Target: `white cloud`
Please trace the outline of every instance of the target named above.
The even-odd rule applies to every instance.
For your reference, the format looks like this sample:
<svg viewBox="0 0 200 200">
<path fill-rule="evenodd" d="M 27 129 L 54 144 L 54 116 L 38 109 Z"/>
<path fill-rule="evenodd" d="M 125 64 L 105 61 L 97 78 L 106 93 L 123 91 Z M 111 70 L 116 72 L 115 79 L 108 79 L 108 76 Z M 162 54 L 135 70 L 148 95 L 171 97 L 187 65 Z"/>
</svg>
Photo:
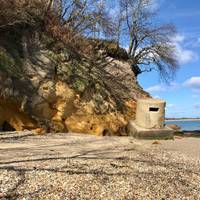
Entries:
<svg viewBox="0 0 200 200">
<path fill-rule="evenodd" d="M 173 38 L 172 37 L 172 42 L 175 43 L 183 42 L 185 40 L 185 36 L 178 34 Z"/>
<path fill-rule="evenodd" d="M 193 89 L 193 92 L 198 93 L 200 93 L 200 88 L 196 89 Z"/>
<path fill-rule="evenodd" d="M 165 107 L 170 108 L 175 108 L 177 106 L 174 104 L 167 104 L 167 106 Z"/>
<path fill-rule="evenodd" d="M 183 86 L 188 87 L 192 89 L 193 89 L 194 92 L 200 92 L 200 76 L 196 76 L 198 77 L 192 77 L 184 82 L 183 85 Z"/>
<path fill-rule="evenodd" d="M 176 112 L 174 111 L 178 109 L 177 108 L 175 104 L 168 104 L 167 102 L 166 108 L 166 112 Z"/>
<path fill-rule="evenodd" d="M 191 98 L 196 98 L 194 99 L 199 98 L 200 98 L 200 95 L 196 94 L 195 94 L 191 96 L 193 97 Z"/>
<path fill-rule="evenodd" d="M 161 84 L 159 85 L 155 85 L 150 87 L 145 90 L 150 93 L 161 92 L 170 91 L 178 89 L 180 86 L 178 83 L 174 82 L 173 82 L 168 85 Z"/>
<path fill-rule="evenodd" d="M 198 60 L 198 55 L 194 52 L 190 50 L 185 49 L 178 44 L 176 44 L 176 55 L 180 64 L 186 64 L 192 61 L 194 61 Z"/>
<path fill-rule="evenodd" d="M 153 10 L 158 10 L 165 1 L 166 0 L 151 0 L 150 8 Z"/>
<path fill-rule="evenodd" d="M 157 92 L 161 92 L 166 90 L 166 88 L 162 85 L 156 85 L 152 86 L 146 89 L 146 91 L 150 93 Z"/>
<path fill-rule="evenodd" d="M 200 102 L 199 104 L 195 104 L 194 107 L 196 109 L 200 109 Z"/>
<path fill-rule="evenodd" d="M 180 84 L 179 84 L 175 82 L 171 82 L 168 86 L 167 84 L 167 90 L 175 90 L 180 88 Z"/>
<path fill-rule="evenodd" d="M 198 94 L 200 93 L 200 76 L 196 77 L 192 77 L 184 82 L 183 85 L 185 87 L 191 88 L 193 92 L 194 92 Z M 197 98 L 196 96 L 195 98 Z"/>
<path fill-rule="evenodd" d="M 186 38 L 184 35 L 177 34 L 172 40 L 172 44 L 175 45 L 176 49 L 176 56 L 180 64 L 186 64 L 193 61 L 197 61 L 198 59 L 198 54 L 195 52 L 189 49 L 186 49 L 184 46 L 184 45 Z"/>
<path fill-rule="evenodd" d="M 160 99 L 162 98 L 158 95 L 153 96 L 154 99 Z"/>
</svg>

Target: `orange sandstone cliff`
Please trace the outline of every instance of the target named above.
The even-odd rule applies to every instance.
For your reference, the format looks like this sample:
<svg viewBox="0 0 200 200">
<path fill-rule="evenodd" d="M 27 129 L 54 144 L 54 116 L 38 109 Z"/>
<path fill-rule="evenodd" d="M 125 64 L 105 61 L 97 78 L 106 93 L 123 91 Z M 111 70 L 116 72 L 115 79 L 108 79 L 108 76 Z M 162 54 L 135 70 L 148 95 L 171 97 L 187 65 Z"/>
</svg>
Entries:
<svg viewBox="0 0 200 200">
<path fill-rule="evenodd" d="M 125 127 L 129 120 L 135 116 L 135 99 L 149 96 L 138 84 L 127 59 L 111 55 L 115 48 L 111 43 L 105 47 L 94 42 L 93 57 L 79 55 L 60 42 L 54 41 L 53 44 L 50 36 L 43 34 L 33 33 L 29 34 L 9 29 L 0 31 L 0 129 L 3 131 L 18 130 L 16 131 L 30 130 L 37 133 L 56 132 L 72 132 L 85 133 L 97 135 L 126 135 Z M 126 50 L 120 49 L 124 54 Z M 99 43 L 103 44 L 103 41 Z"/>
</svg>

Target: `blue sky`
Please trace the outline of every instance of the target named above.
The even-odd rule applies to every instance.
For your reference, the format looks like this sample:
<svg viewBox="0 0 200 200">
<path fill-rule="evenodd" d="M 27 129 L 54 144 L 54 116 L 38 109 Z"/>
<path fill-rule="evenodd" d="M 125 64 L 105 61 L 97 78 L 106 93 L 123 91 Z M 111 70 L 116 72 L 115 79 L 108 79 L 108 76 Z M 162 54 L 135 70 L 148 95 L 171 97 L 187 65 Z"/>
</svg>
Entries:
<svg viewBox="0 0 200 200">
<path fill-rule="evenodd" d="M 200 117 L 200 1 L 198 0 L 187 1 L 179 0 L 175 0 L 171 1 L 167 0 L 155 0 L 155 5 L 159 10 L 159 17 L 160 21 L 166 23 L 170 22 L 175 24 L 177 28 L 177 35 L 173 38 L 173 42 L 174 42 L 177 48 L 177 54 L 180 65 L 180 69 L 178 70 L 176 75 L 173 81 L 168 85 L 160 81 L 158 74 L 155 72 L 141 74 L 138 78 L 139 82 L 143 88 L 149 92 L 153 97 L 165 99 L 167 102 L 166 117 Z"/>
</svg>

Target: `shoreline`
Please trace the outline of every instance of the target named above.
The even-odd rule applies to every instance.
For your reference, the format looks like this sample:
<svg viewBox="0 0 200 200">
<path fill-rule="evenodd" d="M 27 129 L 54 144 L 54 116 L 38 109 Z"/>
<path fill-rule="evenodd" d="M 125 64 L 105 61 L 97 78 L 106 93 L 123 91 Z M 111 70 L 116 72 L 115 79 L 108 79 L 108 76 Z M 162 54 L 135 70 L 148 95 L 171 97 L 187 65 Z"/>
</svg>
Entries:
<svg viewBox="0 0 200 200">
<path fill-rule="evenodd" d="M 199 138 L 200 136 L 200 130 L 195 130 L 193 131 L 183 131 L 183 135 L 181 136 L 186 137 L 190 137 Z M 175 135 L 176 135 L 176 134 L 175 133 Z"/>
<path fill-rule="evenodd" d="M 200 121 L 200 119 L 195 119 L 190 118 L 186 119 L 167 119 L 164 121 L 168 122 L 173 121 L 171 122 L 176 121 Z"/>
</svg>

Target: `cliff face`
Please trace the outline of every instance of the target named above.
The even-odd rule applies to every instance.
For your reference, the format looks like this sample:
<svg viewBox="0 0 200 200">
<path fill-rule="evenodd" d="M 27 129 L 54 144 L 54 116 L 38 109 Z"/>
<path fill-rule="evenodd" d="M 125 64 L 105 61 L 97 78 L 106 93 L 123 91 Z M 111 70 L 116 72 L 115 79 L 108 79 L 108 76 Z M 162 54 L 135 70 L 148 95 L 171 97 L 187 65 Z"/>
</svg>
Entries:
<svg viewBox="0 0 200 200">
<path fill-rule="evenodd" d="M 56 41 L 52 41 L 51 37 L 44 34 L 32 33 L 33 34 L 17 33 L 10 30 L 0 32 L 0 126 L 2 130 L 14 130 L 21 131 L 26 129 L 34 131 L 38 133 L 53 132 L 76 132 L 93 134 L 98 135 L 126 134 L 124 128 L 129 120 L 134 117 L 135 111 L 135 99 L 149 96 L 138 84 L 128 62 L 116 59 L 109 56 L 105 50 L 95 49 L 93 53 L 90 57 L 76 54 L 73 50 Z"/>
</svg>

